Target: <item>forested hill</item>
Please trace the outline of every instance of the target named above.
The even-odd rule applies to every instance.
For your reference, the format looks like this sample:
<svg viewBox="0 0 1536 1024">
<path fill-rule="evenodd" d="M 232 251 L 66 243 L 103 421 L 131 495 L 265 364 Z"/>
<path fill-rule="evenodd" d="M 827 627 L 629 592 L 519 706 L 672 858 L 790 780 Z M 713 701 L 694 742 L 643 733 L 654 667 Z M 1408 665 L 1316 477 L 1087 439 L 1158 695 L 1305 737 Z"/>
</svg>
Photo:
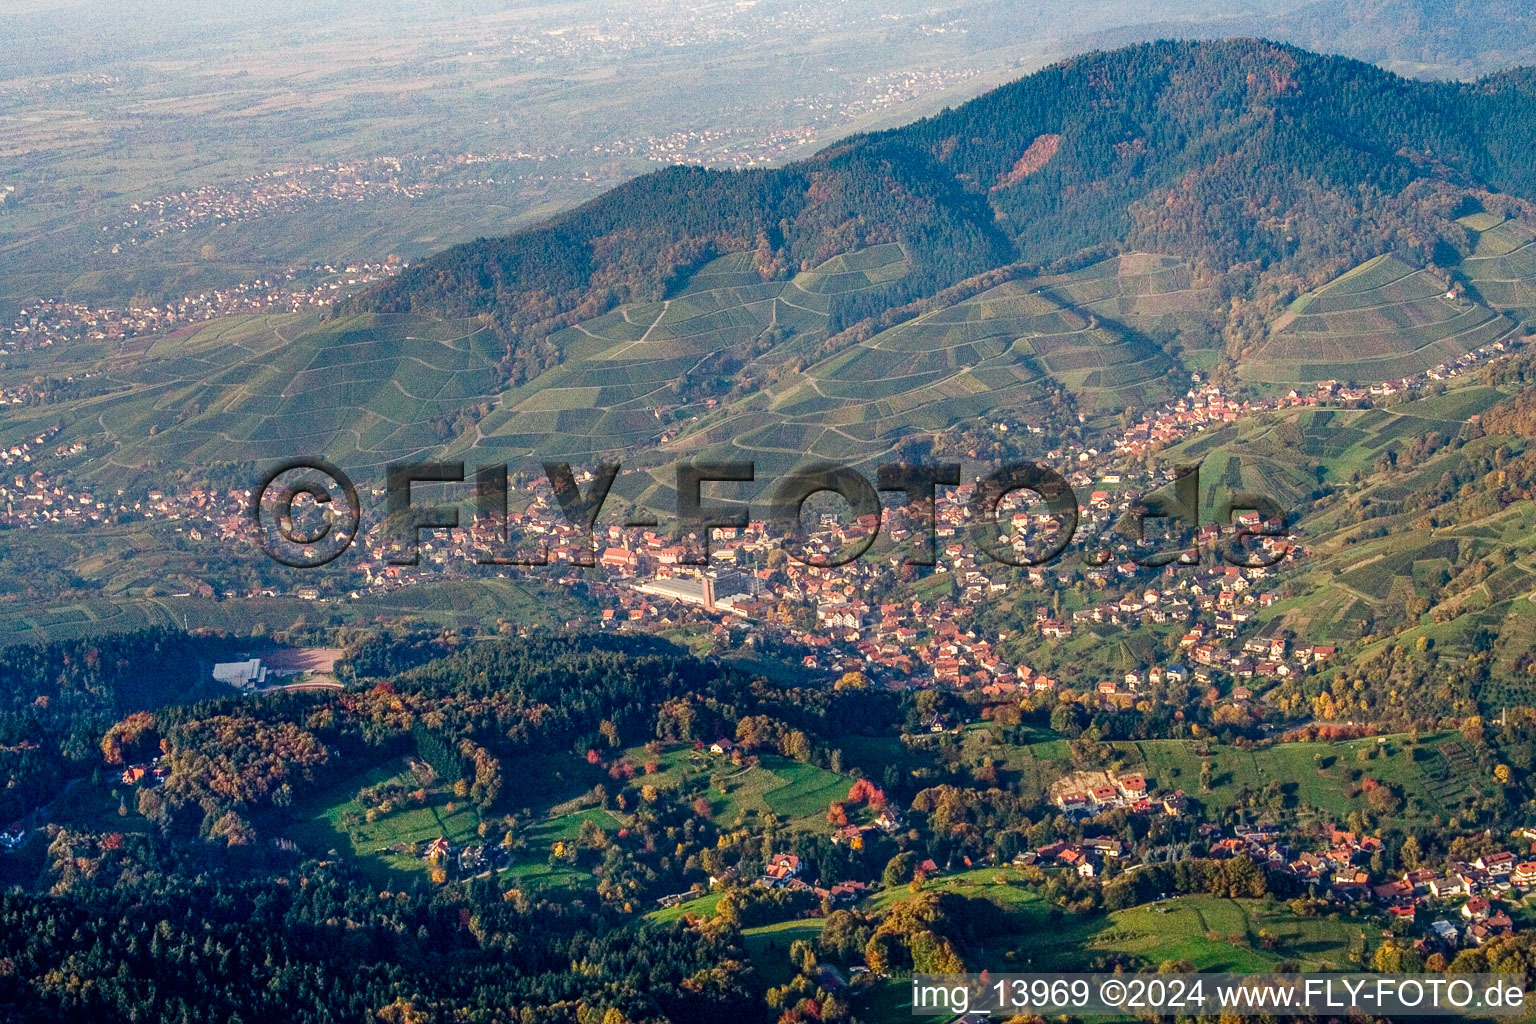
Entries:
<svg viewBox="0 0 1536 1024">
<path fill-rule="evenodd" d="M 1083 48 L 1111 48 L 1151 38 L 1209 39 L 1241 35 L 1255 35 L 1283 41 L 1322 52 L 1347 54 L 1418 78 L 1465 79 L 1536 61 L 1536 38 L 1529 30 L 1531 8 L 1526 0 L 1313 0 L 1260 20 L 1238 13 L 1210 20 L 1168 21 L 1107 29 L 1083 38 Z"/>
<path fill-rule="evenodd" d="M 541 339 L 554 327 L 625 301 L 657 298 L 704 258 L 726 251 L 754 250 L 757 273 L 770 280 L 863 245 L 899 240 L 913 259 L 912 271 L 880 292 L 846 296 L 833 305 L 832 328 L 1009 261 L 1044 264 L 1092 247 L 1148 249 L 1192 258 L 1233 294 L 1250 292 L 1261 280 L 1300 284 L 1391 249 L 1446 265 L 1467 248 L 1466 232 L 1449 219 L 1464 188 L 1536 198 L 1536 83 L 1529 68 L 1470 83 L 1410 82 L 1368 64 L 1256 40 L 1162 42 L 1076 57 L 910 126 L 846 140 L 810 159 L 778 169 L 734 172 L 675 167 L 637 179 L 536 229 L 453 247 L 353 301 L 357 309 L 491 315 L 510 344 Z"/>
</svg>

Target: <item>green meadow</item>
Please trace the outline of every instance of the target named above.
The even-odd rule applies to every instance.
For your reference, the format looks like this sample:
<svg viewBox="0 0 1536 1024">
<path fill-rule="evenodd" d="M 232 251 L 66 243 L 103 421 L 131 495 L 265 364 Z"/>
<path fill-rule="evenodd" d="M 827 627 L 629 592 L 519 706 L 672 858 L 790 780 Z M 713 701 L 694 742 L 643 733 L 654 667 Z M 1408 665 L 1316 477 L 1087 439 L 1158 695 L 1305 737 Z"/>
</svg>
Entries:
<svg viewBox="0 0 1536 1024">
<path fill-rule="evenodd" d="M 1363 794 L 1358 791 L 1358 779 L 1369 778 L 1398 787 L 1407 801 L 1399 816 L 1423 820 L 1448 817 L 1494 782 L 1471 777 L 1461 768 L 1466 752 L 1456 734 L 1424 734 L 1413 743 L 1405 733 L 1332 743 L 1307 742 L 1281 743 L 1250 750 L 1192 740 L 1164 739 L 1113 742 L 1111 760 L 1118 770 L 1144 773 L 1151 791 L 1162 793 L 1181 789 L 1191 798 L 1217 814 L 1273 784 L 1280 786 L 1279 810 L 1340 822 L 1352 811 L 1368 808 Z M 984 728 L 968 733 L 966 751 L 999 759 L 999 770 L 1007 780 L 1020 782 L 1026 792 L 1044 798 L 1050 784 L 1075 770 L 1065 740 L 1047 735 L 1026 744 L 980 743 Z M 1201 765 L 1211 764 L 1210 790 L 1200 789 Z"/>
<path fill-rule="evenodd" d="M 1243 973 L 1273 970 L 1287 962 L 1304 971 L 1346 970 L 1352 967 L 1351 948 L 1371 950 L 1379 940 L 1380 928 L 1344 916 L 1300 917 L 1283 904 L 1269 899 L 1234 899 L 1210 895 L 1177 896 L 1114 912 L 1080 917 L 1060 915 L 1011 868 L 984 868 L 939 877 L 925 882 L 924 891 L 936 890 L 989 900 L 1007 912 L 1008 930 L 967 951 L 968 966 L 993 972 L 1079 971 L 1095 957 L 1127 958 L 1133 966 L 1154 968 L 1167 961 L 1186 961 L 1197 971 Z M 777 985 L 791 977 L 787 954 L 789 941 L 814 938 L 821 931 L 819 919 L 805 919 L 745 930 L 744 937 L 755 967 Z M 910 1012 L 908 978 L 898 975 L 856 995 L 857 1006 L 880 1021 Z M 862 909 L 876 916 L 913 896 L 905 886 L 874 895 Z"/>
<path fill-rule="evenodd" d="M 450 788 L 440 783 L 428 788 L 425 804 L 406 803 L 388 812 L 375 809 L 375 821 L 364 821 L 368 808 L 356 798 L 362 789 L 393 781 L 414 789 L 418 784 L 413 772 L 399 759 L 360 772 L 302 799 L 292 811 L 296 821 L 287 835 L 311 854 L 322 855 L 332 850 L 349 855 L 381 877 L 408 878 L 425 874 L 428 864 L 419 856 L 390 848 L 408 844 L 424 845 L 442 836 L 458 847 L 476 840 L 480 817 L 468 801 L 454 799 Z"/>
</svg>

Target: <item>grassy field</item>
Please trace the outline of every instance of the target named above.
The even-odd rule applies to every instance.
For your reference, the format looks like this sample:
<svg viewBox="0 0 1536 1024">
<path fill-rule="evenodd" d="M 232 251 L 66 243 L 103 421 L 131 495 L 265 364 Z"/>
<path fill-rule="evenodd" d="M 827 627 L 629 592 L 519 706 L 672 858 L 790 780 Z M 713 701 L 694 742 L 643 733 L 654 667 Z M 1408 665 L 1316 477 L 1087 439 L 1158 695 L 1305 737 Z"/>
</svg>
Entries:
<svg viewBox="0 0 1536 1024">
<path fill-rule="evenodd" d="M 590 820 L 608 832 L 616 831 L 621 824 L 612 814 L 600 808 L 591 808 L 542 821 L 523 832 L 527 846 L 510 868 L 501 873 L 502 883 L 526 889 L 547 890 L 558 888 L 574 888 L 591 881 L 589 876 L 565 866 L 551 866 L 547 860 L 548 851 L 555 841 L 575 839 L 583 822 Z"/>
<path fill-rule="evenodd" d="M 1138 754 L 1149 776 L 1149 785 L 1162 789 L 1183 788 L 1195 798 L 1215 807 L 1231 805 L 1241 789 L 1254 790 L 1278 781 L 1287 792 L 1287 799 L 1338 819 L 1365 805 L 1362 797 L 1346 795 L 1350 771 L 1355 768 L 1368 777 L 1400 786 L 1408 796 L 1407 815 L 1425 817 L 1449 812 L 1456 803 L 1482 788 L 1475 778 L 1453 777 L 1444 764 L 1443 745 L 1457 743 L 1451 736 L 1426 735 L 1412 748 L 1399 736 L 1387 737 L 1384 745 L 1376 738 L 1340 743 L 1282 743 L 1263 750 L 1243 751 L 1226 747 L 1213 748 L 1212 757 L 1201 757 L 1194 744 L 1173 740 L 1138 741 L 1123 747 L 1132 760 Z M 1198 793 L 1198 782 L 1202 760 L 1212 764 L 1212 785 L 1210 793 Z M 1361 750 L 1378 752 L 1369 761 L 1358 760 Z"/>
<path fill-rule="evenodd" d="M 456 846 L 477 843 L 481 816 L 468 801 L 454 799 L 450 787 L 440 783 L 428 786 L 425 804 L 407 802 L 366 822 L 367 805 L 358 798 L 361 790 L 395 781 L 415 790 L 419 784 L 405 760 L 399 759 L 367 767 L 301 798 L 290 813 L 291 824 L 282 832 L 311 854 L 324 855 L 330 851 L 351 856 L 382 881 L 399 882 L 424 876 L 428 865 L 418 856 L 397 848 L 445 837 Z M 727 827 L 775 814 L 786 828 L 829 832 L 825 812 L 830 802 L 847 794 L 851 778 L 775 755 L 765 755 L 757 767 L 737 767 L 720 755 L 696 754 L 690 747 L 676 747 L 658 755 L 658 772 L 638 778 L 665 791 L 692 780 L 723 776 L 728 784 L 724 792 L 712 785 L 706 792 L 715 819 Z M 534 889 L 572 888 L 592 882 L 584 873 L 546 862 L 551 847 L 557 841 L 574 839 L 587 820 L 612 833 L 623 826 L 626 820 L 581 798 L 592 783 L 586 763 L 572 756 L 555 781 L 552 775 L 539 790 L 523 790 L 517 800 L 531 804 L 535 819 L 520 832 L 525 847 L 501 877 L 505 884 Z M 657 912 L 660 920 L 714 909 L 707 896 L 701 903 Z M 639 769 L 652 757 L 639 747 L 624 755 Z"/>
<path fill-rule="evenodd" d="M 1348 968 L 1350 943 L 1360 935 L 1379 936 L 1379 929 L 1347 920 L 1296 917 L 1284 905 L 1260 900 L 1239 900 L 1202 895 L 1172 898 L 1110 914 L 1103 919 L 1074 926 L 1068 925 L 1031 965 L 1036 969 L 1068 969 L 1081 964 L 1085 955 L 1112 953 L 1128 955 L 1145 964 L 1155 965 L 1166 960 L 1189 960 L 1197 970 L 1241 973 L 1273 969 L 1281 960 L 1296 960 L 1304 971 Z M 1274 949 L 1264 949 L 1260 932 L 1273 936 Z"/>
<path fill-rule="evenodd" d="M 989 899 L 1007 912 L 1024 915 L 1043 914 L 1045 909 L 1042 899 L 1024 884 L 1015 871 L 1007 868 L 989 867 L 940 875 L 924 881 L 923 891 L 955 892 L 962 895 Z M 909 901 L 912 897 L 910 889 L 904 885 L 874 893 L 863 906 L 871 913 L 882 914 L 896 904 Z"/>
<path fill-rule="evenodd" d="M 362 818 L 368 809 L 356 797 L 364 789 L 394 780 L 415 789 L 418 784 L 415 774 L 399 759 L 356 774 L 306 798 L 295 806 L 296 825 L 288 830 L 290 837 L 311 853 L 322 854 L 332 849 L 355 857 L 359 863 L 383 877 L 409 878 L 426 874 L 427 864 L 420 856 L 390 849 L 401 844 L 424 844 L 443 836 L 457 847 L 476 840 L 480 817 L 468 801 L 455 801 L 449 787 L 439 784 L 429 788 L 425 805 L 407 805 L 377 816 L 376 821 L 350 824 L 343 820 L 350 814 Z"/>
<path fill-rule="evenodd" d="M 1335 743 L 1280 743 L 1263 749 L 1247 750 L 1189 740 L 1147 740 L 1110 743 L 1122 768 L 1146 774 L 1149 788 L 1165 793 L 1179 788 L 1214 811 L 1234 805 L 1244 791 L 1255 792 L 1277 782 L 1282 788 L 1284 807 L 1299 812 L 1310 807 L 1312 815 L 1337 820 L 1366 807 L 1363 795 L 1348 796 L 1352 772 L 1400 787 L 1407 800 L 1402 815 L 1422 819 L 1448 815 L 1482 791 L 1483 782 L 1454 769 L 1459 738 L 1453 734 L 1423 735 L 1411 746 L 1404 734 Z M 973 730 L 968 747 L 1002 759 L 1002 771 L 1019 780 L 1027 792 L 1043 797 L 1049 784 L 1073 770 L 1064 739 L 1046 736 L 1027 744 L 976 745 L 981 730 Z M 1201 763 L 1210 762 L 1212 773 L 1210 792 L 1200 792 Z M 1372 756 L 1360 761 L 1362 749 Z"/>
<path fill-rule="evenodd" d="M 1367 951 L 1377 942 L 1380 929 L 1345 918 L 1302 918 L 1275 901 L 1199 895 L 1174 897 L 1108 914 L 1052 920 L 1047 903 L 1005 869 L 987 868 L 933 880 L 924 886 L 991 900 L 1008 912 L 1013 927 L 970 955 L 969 966 L 994 972 L 1079 971 L 1095 957 L 1127 957 L 1138 966 L 1154 967 L 1168 960 L 1187 960 L 1196 970 L 1241 973 L 1271 970 L 1284 961 L 1293 961 L 1304 971 L 1349 969 L 1349 949 L 1364 936 Z M 910 989 L 904 977 L 889 980 L 862 997 L 859 1005 L 879 1021 L 910 1013 Z M 912 896 L 902 888 L 875 896 L 868 906 L 878 912 Z M 792 922 L 778 926 L 781 934 L 805 937 L 797 926 L 812 922 Z M 766 957 L 760 969 L 783 970 Z"/>
<path fill-rule="evenodd" d="M 790 944 L 797 940 L 813 941 L 820 935 L 822 924 L 820 918 L 790 921 L 744 929 L 742 935 L 748 954 L 767 986 L 786 985 L 793 977 L 795 972 L 789 961 L 788 952 Z"/>
<path fill-rule="evenodd" d="M 751 820 L 772 813 L 788 826 L 815 831 L 830 831 L 824 816 L 831 801 L 844 798 L 853 782 L 849 777 L 773 754 L 761 755 L 757 767 L 734 766 L 726 756 L 694 751 L 688 747 L 673 747 L 654 757 L 659 769 L 643 781 L 663 789 L 675 787 L 690 779 L 723 779 L 725 791 L 712 784 L 705 794 L 711 805 L 713 819 L 725 825 Z M 641 747 L 626 752 L 626 758 L 639 769 L 653 757 Z"/>
<path fill-rule="evenodd" d="M 656 922 L 665 923 L 678 920 L 688 916 L 701 917 L 708 917 L 714 914 L 716 906 L 725 892 L 721 891 L 700 896 L 672 907 L 661 908 L 646 915 L 648 919 Z"/>
<path fill-rule="evenodd" d="M 378 813 L 374 822 L 363 821 L 368 807 L 357 798 L 361 790 L 393 781 L 415 788 L 420 784 L 404 760 L 397 759 L 356 773 L 300 800 L 292 812 L 296 822 L 285 833 L 312 854 L 323 854 L 332 849 L 351 856 L 380 879 L 407 880 L 424 876 L 428 864 L 418 856 L 393 847 L 426 843 L 443 836 L 457 847 L 481 842 L 477 830 L 482 818 L 470 802 L 453 798 L 450 786 L 440 783 L 428 787 L 426 804 L 407 803 L 386 813 Z M 569 808 L 556 805 L 520 833 L 525 845 L 510 868 L 501 872 L 504 884 L 539 889 L 569 886 L 584 877 L 576 871 L 547 864 L 548 851 L 556 841 L 575 839 L 584 822 L 591 820 L 609 832 L 620 828 L 619 820 L 602 808 Z"/>
</svg>

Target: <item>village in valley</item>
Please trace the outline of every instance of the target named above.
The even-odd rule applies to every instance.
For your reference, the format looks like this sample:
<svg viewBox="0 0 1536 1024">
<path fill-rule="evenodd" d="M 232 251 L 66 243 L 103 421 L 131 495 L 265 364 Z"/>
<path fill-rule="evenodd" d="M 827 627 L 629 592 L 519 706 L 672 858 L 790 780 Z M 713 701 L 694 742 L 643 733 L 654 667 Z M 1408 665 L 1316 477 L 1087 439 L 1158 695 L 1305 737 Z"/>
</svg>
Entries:
<svg viewBox="0 0 1536 1024">
<path fill-rule="evenodd" d="M 604 0 L 572 4 L 241 4 L 19 0 L 0 19 L 0 793 L 0 1024 L 214 1021 L 269 1024 L 872 1024 L 928 1015 L 945 1024 L 1286 1016 L 1398 1019 L 1384 990 L 1434 992 L 1415 1012 L 1510 1010 L 1536 986 L 1536 43 L 1522 3 L 1162 4 Z"/>
<path fill-rule="evenodd" d="M 1186 506 L 1157 538 L 1127 525 L 1161 517 L 1184 477 L 1167 453 L 1265 418 L 1369 412 L 1384 417 L 1523 350 L 1523 341 L 1501 339 L 1417 375 L 1366 385 L 1332 379 L 1290 388 L 1244 389 L 1193 373 L 1183 394 L 1123 421 L 1107 436 L 1046 443 L 1040 425 L 989 414 L 982 427 L 1060 472 L 1078 500 L 1071 516 L 1009 497 L 984 516 L 982 474 L 937 491 L 933 504 L 885 502 L 878 522 L 807 509 L 799 539 L 760 519 L 702 534 L 599 518 L 591 532 L 574 525 L 545 475 L 523 473 L 504 521 L 465 516 L 461 528 L 419 531 L 413 542 L 385 530 L 383 480 L 362 481 L 363 525 L 352 547 L 325 574 L 284 573 L 261 555 L 247 485 L 105 487 L 76 481 L 112 442 L 50 425 L 0 451 L 0 529 L 140 532 L 172 550 L 187 568 L 159 573 L 146 598 L 289 601 L 323 612 L 483 579 L 540 580 L 573 601 L 550 609 L 604 635 L 660 634 L 711 658 L 769 659 L 834 687 L 879 690 L 912 704 L 898 745 L 1029 799 L 1047 815 L 1025 836 L 905 859 L 880 885 L 807 850 L 812 841 L 845 853 L 910 847 L 929 809 L 897 807 L 872 780 L 843 778 L 841 759 L 821 768 L 820 786 L 844 786 L 786 837 L 771 830 L 748 873 L 719 867 L 679 892 L 646 893 L 652 912 L 697 921 L 725 894 L 746 891 L 815 918 L 881 904 L 904 885 L 971 886 L 982 871 L 1003 887 L 1043 886 L 1060 905 L 1099 906 L 1073 886 L 1101 891 L 1190 858 L 1227 864 L 1298 917 L 1370 922 L 1431 965 L 1521 931 L 1536 882 L 1536 830 L 1457 843 L 1432 857 L 1385 855 L 1378 823 L 1343 811 L 1361 804 L 1388 816 L 1408 804 L 1416 778 L 1433 794 L 1478 771 L 1449 718 L 1423 743 L 1340 714 L 1329 692 L 1305 698 L 1302 686 L 1343 661 L 1335 638 L 1273 614 L 1315 556 L 1305 528 L 1239 505 L 1224 522 Z M 482 819 L 427 766 L 414 759 L 393 779 L 346 794 L 328 815 L 269 840 L 274 850 L 349 849 L 394 882 L 417 870 L 439 886 L 485 878 L 563 880 L 606 844 L 605 821 L 622 842 L 629 826 L 598 796 L 523 821 Z M 107 309 L 61 300 L 26 306 L 3 340 L 7 353 L 105 342 L 128 354 L 170 331 L 232 314 L 329 308 L 356 288 L 401 272 L 403 260 L 319 265 L 147 308 Z M 342 191 L 312 195 L 281 176 L 253 184 L 254 207 L 220 192 L 164 198 L 121 231 L 183 231 L 203 217 L 262 217 L 267 206 L 367 198 L 376 171 L 310 168 Z M 211 666 L 212 683 L 254 700 L 273 691 L 339 690 L 340 648 L 248 650 Z M 770 746 L 727 732 L 668 752 L 692 784 L 728 787 L 744 778 L 796 780 L 764 762 Z M 109 369 L 9 385 L 0 404 L 28 410 L 121 387 Z M 1301 803 L 1276 781 L 1322 742 L 1354 744 L 1355 767 L 1317 753 L 1321 805 Z M 172 768 L 159 756 L 113 767 L 123 794 L 159 792 Z M 1102 723 L 1140 717 L 1184 756 L 1103 735 Z M 44 805 L 0 831 L 0 850 L 16 851 L 50 821 Z M 621 786 L 635 776 L 637 762 L 588 754 Z M 716 399 L 655 411 L 673 423 L 713 411 Z M 207 571 L 232 550 L 250 558 L 251 573 Z M 1274 760 L 1230 767 L 1231 751 L 1262 747 Z M 1045 557 L 1071 527 L 1069 557 Z M 597 474 L 577 466 L 573 482 L 592 488 Z M 1164 906 L 1190 894 L 1160 894 Z M 738 808 L 735 828 L 754 820 Z"/>
<path fill-rule="evenodd" d="M 353 263 L 340 267 L 324 264 L 295 269 L 227 287 L 210 289 L 159 304 L 100 307 L 62 298 L 40 299 L 23 306 L 0 342 L 0 352 L 14 352 L 76 341 L 114 342 L 171 332 L 221 317 L 265 313 L 290 313 L 329 308 L 341 297 L 361 286 L 398 274 L 407 263 L 393 256 L 378 261 Z"/>
<path fill-rule="evenodd" d="M 1257 724 L 1283 745 L 1309 738 L 1304 730 L 1281 734 L 1274 685 L 1325 669 L 1338 652 L 1334 646 L 1255 626 L 1285 571 L 1308 558 L 1303 538 L 1271 531 L 1251 512 L 1226 529 L 1208 524 L 1190 533 L 1186 556 L 1153 568 L 1128 557 L 1081 567 L 1045 565 L 1013 569 L 986 560 L 971 543 L 974 484 L 940 494 L 932 512 L 938 565 L 929 577 L 947 585 L 930 597 L 896 596 L 913 579 L 903 555 L 927 527 L 925 508 L 889 507 L 884 526 L 894 546 L 834 568 L 786 557 L 785 542 L 762 523 L 712 532 L 707 566 L 690 565 L 698 545 L 656 529 L 601 527 L 594 547 L 566 522 L 545 480 L 538 479 L 526 508 L 510 513 L 505 545 L 477 526 L 419 538 L 420 566 L 394 565 L 400 549 L 379 531 L 361 537 L 354 588 L 302 587 L 297 597 L 335 602 L 474 572 L 476 562 L 509 548 L 539 552 L 547 564 L 514 571 L 550 574 L 595 602 L 604 631 L 660 631 L 708 639 L 720 650 L 776 643 L 796 653 L 802 669 L 893 690 L 955 694 L 972 703 L 948 703 L 910 723 L 908 743 L 961 743 L 974 727 L 974 706 L 1004 727 L 1011 720 L 995 711 L 1009 702 L 1081 709 L 1077 714 L 1142 708 L 1169 692 L 1207 692 L 1230 721 Z M 1199 780 L 1169 781 L 1154 769 L 1080 768 L 1047 785 L 1045 796 L 1072 839 L 1057 838 L 997 860 L 1001 869 L 1107 880 L 1192 849 L 1213 859 L 1246 858 L 1299 897 L 1308 912 L 1376 917 L 1425 957 L 1446 956 L 1517 931 L 1525 896 L 1536 887 L 1536 829 L 1461 857 L 1386 870 L 1380 836 L 1328 822 L 1280 827 L 1249 816 L 1223 823 L 1202 812 L 1210 771 L 1203 765 Z M 1127 459 L 1261 410 L 1391 401 L 1392 394 L 1326 383 L 1262 403 L 1232 401 L 1216 386 L 1198 383 L 1183 397 L 1149 413 L 1107 452 L 1065 448 L 1055 452 L 1081 496 L 1078 530 L 1089 538 L 1104 536 L 1154 488 L 1167 482 Z M 17 476 L 8 515 L 22 509 L 70 518 L 142 516 L 199 543 L 249 541 L 245 491 L 151 492 L 135 504 L 25 486 L 45 477 L 36 469 L 31 479 Z M 713 877 L 705 887 L 656 898 L 658 907 L 687 909 L 709 889 L 740 884 L 804 894 L 826 910 L 856 905 L 873 892 L 863 881 L 807 877 L 797 853 L 769 855 L 758 878 Z M 1036 667 L 1009 651 L 1049 652 L 1086 631 L 1098 637 L 1149 632 L 1166 640 L 1151 663 L 1097 675 Z M 509 869 L 519 860 L 507 832 L 506 845 L 435 837 L 387 851 L 422 860 L 441 879 L 469 878 Z M 880 796 L 878 812 L 833 825 L 832 843 L 855 846 L 904 833 L 903 815 Z M 1055 514 L 1021 511 L 1003 516 L 1004 543 L 1026 555 L 1060 528 Z M 1016 631 L 978 628 L 976 610 L 1017 587 L 1040 594 Z M 249 692 L 285 683 L 258 660 L 219 666 L 222 681 Z M 809 536 L 809 551 L 828 556 L 859 540 L 859 526 L 826 519 Z M 1233 565 L 1211 555 L 1237 528 L 1253 531 L 1265 564 Z M 750 768 L 757 759 L 723 736 L 693 755 Z M 154 762 L 127 767 L 124 783 L 155 785 L 164 769 Z M 938 878 L 949 869 L 929 859 L 915 865 L 916 878 Z M 14 458 L 49 457 L 47 436 Z M 1355 788 L 1378 787 L 1393 801 L 1392 786 L 1365 776 Z M 1375 757 L 1370 728 L 1348 726 Z M 1426 384 L 1400 381 L 1393 391 L 1412 392 Z"/>
</svg>

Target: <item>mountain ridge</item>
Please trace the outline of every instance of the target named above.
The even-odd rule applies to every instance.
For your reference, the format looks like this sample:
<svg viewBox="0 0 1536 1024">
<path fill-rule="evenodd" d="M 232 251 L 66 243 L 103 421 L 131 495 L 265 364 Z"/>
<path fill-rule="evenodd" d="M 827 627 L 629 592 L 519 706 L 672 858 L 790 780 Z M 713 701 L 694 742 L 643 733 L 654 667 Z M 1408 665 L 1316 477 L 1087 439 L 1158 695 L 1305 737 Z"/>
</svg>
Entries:
<svg viewBox="0 0 1536 1024">
<path fill-rule="evenodd" d="M 615 497 L 641 504 L 669 486 L 663 468 L 682 456 L 757 460 L 766 479 L 805 457 L 866 465 L 894 457 L 996 458 L 1042 453 L 1062 437 L 1108 438 L 1133 414 L 1185 391 L 1192 373 L 1253 395 L 1335 379 L 1366 384 L 1425 373 L 1536 326 L 1536 161 L 1533 72 L 1514 70 L 1474 84 L 1412 82 L 1361 63 L 1253 40 L 1155 44 L 1077 58 L 907 127 L 852 138 L 787 168 L 730 173 L 676 166 L 638 179 L 532 230 L 458 247 L 410 268 L 382 289 L 342 304 L 336 315 L 223 321 L 113 353 L 104 379 L 70 407 L 12 407 L 16 437 L 57 434 L 94 452 L 94 483 L 192 465 L 220 467 L 315 453 L 354 470 L 432 454 L 491 462 L 626 460 Z M 96 349 L 63 347 L 47 355 L 58 376 L 89 372 Z"/>
<path fill-rule="evenodd" d="M 1281 15 L 1257 17 L 1234 14 L 1205 20 L 1171 19 L 1100 30 L 1078 38 L 1083 48 L 1110 49 L 1151 38 L 1206 39 L 1240 36 L 1254 36 L 1289 43 L 1312 51 L 1344 54 L 1411 77 L 1471 78 L 1536 61 L 1536 42 L 1528 34 L 1529 11 L 1516 0 L 1373 0 L 1313 0 Z"/>
<path fill-rule="evenodd" d="M 1465 189 L 1536 198 L 1532 73 L 1524 68 L 1468 83 L 1414 82 L 1361 62 L 1258 39 L 1159 43 L 1077 56 L 911 125 L 847 139 L 804 161 L 768 170 L 723 172 L 675 166 L 632 181 L 534 229 L 453 247 L 350 302 L 346 310 L 487 316 L 505 345 L 513 379 L 524 379 L 562 359 L 544 343 L 552 331 L 626 302 L 659 299 L 709 257 L 751 249 L 756 270 L 766 281 L 864 246 L 899 241 L 912 256 L 913 271 L 885 289 L 832 304 L 831 331 L 1008 262 L 1046 263 L 1090 249 L 1165 251 L 1227 278 L 1225 291 L 1251 295 L 1261 275 L 1315 287 L 1319 266 L 1337 272 L 1386 251 L 1402 250 L 1446 266 L 1469 247 L 1449 216 Z M 1039 139 L 1055 135 L 1051 155 L 1016 180 L 1004 180 Z"/>
</svg>

